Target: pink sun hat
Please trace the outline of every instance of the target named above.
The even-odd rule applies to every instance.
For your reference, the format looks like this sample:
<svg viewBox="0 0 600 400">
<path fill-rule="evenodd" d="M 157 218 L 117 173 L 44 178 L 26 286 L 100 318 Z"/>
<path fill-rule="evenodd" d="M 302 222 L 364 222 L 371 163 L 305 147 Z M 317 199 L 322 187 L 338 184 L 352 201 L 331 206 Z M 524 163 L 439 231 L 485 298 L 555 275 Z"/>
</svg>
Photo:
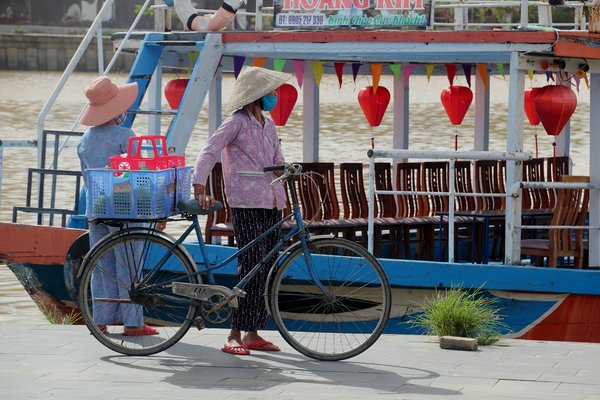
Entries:
<svg viewBox="0 0 600 400">
<path fill-rule="evenodd" d="M 138 86 L 137 82 L 118 86 L 107 77 L 103 76 L 97 78 L 88 85 L 84 91 L 85 96 L 89 99 L 88 106 L 81 116 L 80 123 L 84 125 L 91 126 L 101 125 L 109 121 L 116 116 L 127 110 L 134 102 L 138 94 Z"/>
</svg>

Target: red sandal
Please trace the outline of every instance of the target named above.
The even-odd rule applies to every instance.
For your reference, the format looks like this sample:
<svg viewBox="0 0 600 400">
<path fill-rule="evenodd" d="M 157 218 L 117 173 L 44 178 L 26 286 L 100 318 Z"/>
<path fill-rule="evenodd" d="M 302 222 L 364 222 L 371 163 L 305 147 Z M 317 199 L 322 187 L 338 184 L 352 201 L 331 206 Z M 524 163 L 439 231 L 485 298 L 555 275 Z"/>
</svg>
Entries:
<svg viewBox="0 0 600 400">
<path fill-rule="evenodd" d="M 156 335 L 160 333 L 155 329 L 151 327 L 146 324 L 144 324 L 143 328 L 125 328 L 124 332 L 123 333 L 124 336 L 137 336 Z"/>
<path fill-rule="evenodd" d="M 249 355 L 251 354 L 246 345 L 225 345 L 223 346 L 222 351 L 229 354 L 240 355 Z"/>
<path fill-rule="evenodd" d="M 252 350 L 263 351 L 272 351 L 276 352 L 280 351 L 280 348 L 276 345 L 271 342 L 264 339 L 260 339 L 256 341 L 251 343 L 246 343 L 245 345 L 248 349 Z"/>
</svg>

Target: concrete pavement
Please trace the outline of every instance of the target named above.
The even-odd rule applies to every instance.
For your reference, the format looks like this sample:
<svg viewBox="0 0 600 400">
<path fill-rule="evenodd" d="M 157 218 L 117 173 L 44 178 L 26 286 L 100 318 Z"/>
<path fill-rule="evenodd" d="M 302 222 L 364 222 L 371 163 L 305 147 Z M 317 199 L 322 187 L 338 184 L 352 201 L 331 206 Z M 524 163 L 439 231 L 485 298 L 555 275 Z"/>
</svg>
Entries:
<svg viewBox="0 0 600 400">
<path fill-rule="evenodd" d="M 478 351 L 471 352 L 441 349 L 436 338 L 421 336 L 384 335 L 370 350 L 352 359 L 340 362 L 322 362 L 306 358 L 289 347 L 276 332 L 266 332 L 264 336 L 283 347 L 280 353 L 253 352 L 252 356 L 231 356 L 220 351 L 227 332 L 219 329 L 191 330 L 180 343 L 158 355 L 146 357 L 129 357 L 117 354 L 105 348 L 89 335 L 85 326 L 49 325 L 41 317 L 25 321 L 14 321 L 0 324 L 0 398 L 6 400 L 31 398 L 38 399 L 137 399 L 224 399 L 330 400 L 337 399 L 537 399 L 600 400 L 600 344 L 557 342 L 540 342 L 506 339 L 493 346 L 480 347 Z"/>
</svg>

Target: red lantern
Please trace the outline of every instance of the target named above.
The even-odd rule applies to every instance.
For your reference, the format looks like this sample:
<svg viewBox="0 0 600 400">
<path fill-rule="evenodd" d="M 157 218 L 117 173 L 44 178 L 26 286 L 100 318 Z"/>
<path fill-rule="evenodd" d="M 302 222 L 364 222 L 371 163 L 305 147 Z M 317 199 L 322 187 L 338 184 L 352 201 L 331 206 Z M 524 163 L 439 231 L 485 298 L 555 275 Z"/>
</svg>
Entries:
<svg viewBox="0 0 600 400">
<path fill-rule="evenodd" d="M 164 92 L 167 101 L 172 109 L 178 109 L 182 99 L 184 93 L 189 82 L 189 79 L 175 79 L 168 82 L 165 87 Z"/>
<path fill-rule="evenodd" d="M 577 103 L 577 98 L 572 89 L 562 85 L 548 85 L 539 89 L 535 97 L 535 109 L 547 133 L 554 136 L 559 135 L 575 110 Z"/>
<path fill-rule="evenodd" d="M 462 86 L 451 86 L 442 90 L 441 97 L 441 101 L 450 120 L 453 125 L 460 125 L 462 122 L 469 108 L 473 98 L 473 93 L 468 87 Z"/>
<path fill-rule="evenodd" d="M 377 91 L 373 93 L 373 86 L 367 86 L 359 91 L 358 96 L 358 100 L 370 126 L 379 126 L 389 103 L 391 97 L 388 89 L 382 86 L 378 87 Z"/>
<path fill-rule="evenodd" d="M 535 98 L 540 88 L 531 88 L 525 90 L 524 95 L 524 109 L 527 117 L 530 124 L 536 126 L 540 124 L 540 119 L 535 109 Z"/>
<path fill-rule="evenodd" d="M 297 100 L 298 95 L 297 91 L 295 87 L 289 84 L 284 84 L 276 89 L 277 97 L 278 97 L 276 105 L 274 109 L 270 111 L 271 117 L 275 123 L 276 126 L 285 126 L 286 123 Z"/>
</svg>

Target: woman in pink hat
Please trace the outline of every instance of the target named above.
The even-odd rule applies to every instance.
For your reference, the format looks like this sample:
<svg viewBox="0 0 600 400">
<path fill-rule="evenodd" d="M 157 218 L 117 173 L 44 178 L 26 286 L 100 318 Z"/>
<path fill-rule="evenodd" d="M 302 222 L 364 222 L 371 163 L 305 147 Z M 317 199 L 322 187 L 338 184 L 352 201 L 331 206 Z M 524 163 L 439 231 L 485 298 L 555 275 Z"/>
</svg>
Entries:
<svg viewBox="0 0 600 400">
<path fill-rule="evenodd" d="M 109 165 L 109 157 L 127 152 L 129 138 L 136 135 L 131 129 L 121 126 L 127 116 L 127 110 L 136 100 L 138 93 L 137 82 L 118 86 L 107 77 L 98 77 L 87 86 L 84 93 L 89 102 L 80 120 L 81 124 L 90 126 L 81 139 L 76 150 L 83 170 L 91 168 L 103 168 Z M 143 311 L 140 306 L 122 303 L 104 303 L 93 303 L 94 320 L 102 332 L 108 333 L 108 325 L 124 325 L 123 334 L 129 336 L 156 335 L 158 331 L 143 323 Z M 119 265 L 125 265 L 123 255 L 116 251 L 102 264 L 102 274 L 95 273 L 92 280 L 93 297 L 117 298 L 128 298 L 128 291 L 116 284 L 119 280 L 127 282 L 130 278 L 126 268 L 119 268 Z M 91 247 L 105 236 L 119 228 L 91 221 L 89 228 L 89 238 Z"/>
</svg>

